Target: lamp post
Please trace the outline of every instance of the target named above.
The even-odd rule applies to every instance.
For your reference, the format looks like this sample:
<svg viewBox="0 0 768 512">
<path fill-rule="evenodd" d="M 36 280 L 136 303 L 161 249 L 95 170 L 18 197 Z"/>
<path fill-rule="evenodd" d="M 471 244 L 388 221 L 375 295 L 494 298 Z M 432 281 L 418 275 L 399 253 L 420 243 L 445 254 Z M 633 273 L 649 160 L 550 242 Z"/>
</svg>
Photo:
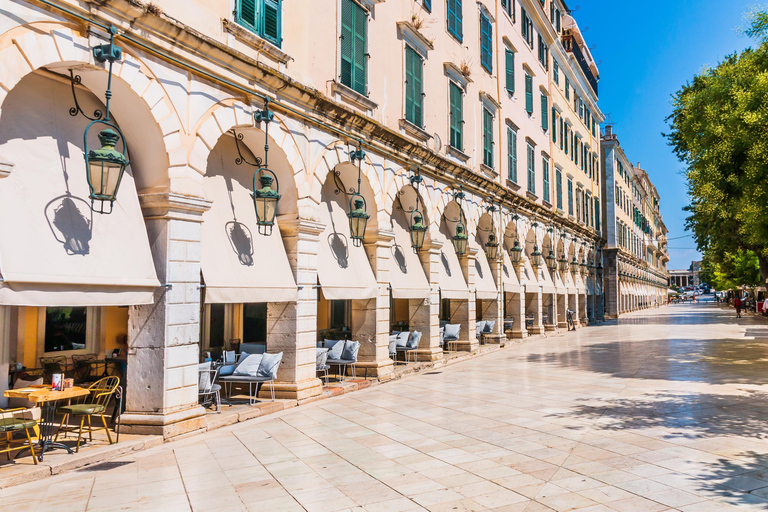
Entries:
<svg viewBox="0 0 768 512">
<path fill-rule="evenodd" d="M 457 222 L 455 235 L 453 236 L 451 240 L 457 255 L 460 258 L 467 253 L 468 237 L 463 219 L 463 211 L 460 204 L 465 196 L 462 186 L 459 191 L 454 193 L 454 199 L 457 203 L 459 208 L 459 218 L 454 222 Z"/>
<path fill-rule="evenodd" d="M 365 153 L 360 147 L 350 155 L 353 165 L 356 160 L 358 164 L 358 171 L 357 188 L 350 198 L 350 211 L 348 215 L 350 224 L 350 228 L 351 238 L 355 246 L 360 246 L 364 238 L 368 220 L 370 216 L 367 212 L 367 207 L 365 199 L 361 193 L 361 174 L 362 162 L 365 157 Z"/>
<path fill-rule="evenodd" d="M 413 250 L 417 253 L 419 253 L 423 245 L 427 228 L 427 227 L 423 222 L 423 216 L 419 209 L 420 196 L 419 193 L 419 187 L 423 179 L 417 170 L 416 174 L 410 178 L 411 185 L 415 188 L 416 194 L 416 208 L 411 212 L 409 230 Z"/>
</svg>

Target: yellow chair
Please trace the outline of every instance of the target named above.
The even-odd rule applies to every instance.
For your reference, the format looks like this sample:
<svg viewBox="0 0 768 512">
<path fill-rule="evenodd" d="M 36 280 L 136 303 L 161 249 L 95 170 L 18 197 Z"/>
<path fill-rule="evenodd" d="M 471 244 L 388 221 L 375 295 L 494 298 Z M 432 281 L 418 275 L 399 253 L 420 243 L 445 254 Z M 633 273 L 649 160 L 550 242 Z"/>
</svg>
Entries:
<svg viewBox="0 0 768 512">
<path fill-rule="evenodd" d="M 5 433 L 5 442 L 0 445 L 0 453 L 6 453 L 7 459 L 11 461 L 10 452 L 28 448 L 31 452 L 34 464 L 39 463 L 35 455 L 33 442 L 29 430 L 37 427 L 37 421 L 29 416 L 30 410 L 23 408 L 16 408 L 14 409 L 0 409 L 0 434 Z M 22 430 L 26 433 L 26 444 L 22 439 L 20 444 L 14 447 L 13 433 Z"/>
<path fill-rule="evenodd" d="M 90 394 L 81 398 L 79 402 L 58 408 L 58 411 L 64 414 L 63 418 L 54 440 L 56 442 L 60 433 L 78 431 L 78 438 L 76 452 L 78 452 L 83 432 L 87 432 L 92 443 L 92 432 L 105 429 L 110 444 L 113 443 L 104 414 L 110 401 L 114 395 L 120 381 L 118 377 L 112 376 L 100 379 L 89 387 Z M 81 418 L 79 427 L 67 427 L 63 426 L 68 422 L 70 416 Z M 103 426 L 91 426 L 91 415 L 97 415 L 101 417 Z M 87 428 L 83 425 L 87 417 L 88 423 Z"/>
</svg>

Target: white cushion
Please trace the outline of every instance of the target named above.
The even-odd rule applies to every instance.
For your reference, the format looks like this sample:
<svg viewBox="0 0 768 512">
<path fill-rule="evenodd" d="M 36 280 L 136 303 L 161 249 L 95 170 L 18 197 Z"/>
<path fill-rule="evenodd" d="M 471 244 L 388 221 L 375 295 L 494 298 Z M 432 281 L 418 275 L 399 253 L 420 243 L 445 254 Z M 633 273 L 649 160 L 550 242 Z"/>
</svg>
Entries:
<svg viewBox="0 0 768 512">
<path fill-rule="evenodd" d="M 316 368 L 321 369 L 325 366 L 328 356 L 329 349 L 325 348 L 316 348 Z"/>
<path fill-rule="evenodd" d="M 408 342 L 407 347 L 409 349 L 414 349 L 418 348 L 422 334 L 422 333 L 418 331 L 414 331 L 411 335 Z"/>
<path fill-rule="evenodd" d="M 444 340 L 451 341 L 457 341 L 460 333 L 461 325 L 459 324 L 446 324 L 444 332 Z"/>
<path fill-rule="evenodd" d="M 330 349 L 328 355 L 328 359 L 333 360 L 337 360 L 341 358 L 344 349 L 345 341 L 343 340 L 326 340 L 326 345 L 330 341 L 336 341 Z"/>
<path fill-rule="evenodd" d="M 233 373 L 234 376 L 244 376 L 257 377 L 263 354 L 252 354 L 247 356 L 239 362 Z"/>
<path fill-rule="evenodd" d="M 405 347 L 407 344 L 410 334 L 410 332 L 405 331 L 407 332 L 401 332 L 401 333 L 397 335 L 397 347 Z"/>
<path fill-rule="evenodd" d="M 258 377 L 276 379 L 277 371 L 284 352 L 280 352 L 275 354 L 264 353 L 260 362 L 258 373 Z"/>
<path fill-rule="evenodd" d="M 482 320 L 476 322 L 476 332 L 477 336 L 479 336 L 484 332 L 486 325 L 486 321 Z"/>
</svg>

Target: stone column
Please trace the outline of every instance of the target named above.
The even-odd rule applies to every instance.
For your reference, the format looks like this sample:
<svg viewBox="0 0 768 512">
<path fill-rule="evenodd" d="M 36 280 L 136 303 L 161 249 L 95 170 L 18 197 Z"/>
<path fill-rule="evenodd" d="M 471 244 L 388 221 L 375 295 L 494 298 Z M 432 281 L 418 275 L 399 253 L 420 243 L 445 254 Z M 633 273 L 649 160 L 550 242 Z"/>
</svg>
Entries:
<svg viewBox="0 0 768 512">
<path fill-rule="evenodd" d="M 604 257 L 604 287 L 603 292 L 604 296 L 605 310 L 604 314 L 606 318 L 610 319 L 618 317 L 622 310 L 618 271 L 618 249 L 605 249 L 603 253 Z"/>
<path fill-rule="evenodd" d="M 520 289 L 520 293 L 512 294 L 508 305 L 508 309 L 511 313 L 514 321 L 513 323 L 512 338 L 515 339 L 522 339 L 528 337 L 528 334 L 525 322 L 525 317 L 526 307 L 525 303 L 526 291 L 526 285 L 521 285 Z M 512 270 L 517 273 L 518 280 L 519 282 L 522 272 L 522 263 Z"/>
<path fill-rule="evenodd" d="M 573 294 L 569 295 L 571 299 L 569 307 L 573 312 L 573 319 L 574 325 L 577 329 L 581 326 L 580 319 L 580 314 L 579 303 L 580 293 L 575 289 Z"/>
<path fill-rule="evenodd" d="M 487 307 L 484 300 L 483 305 L 485 311 L 482 312 L 484 319 L 491 319 L 495 322 L 492 334 L 484 334 L 486 343 L 490 343 L 504 345 L 506 341 L 506 337 L 503 326 L 504 316 L 503 271 L 503 260 L 497 257 L 497 261 L 489 261 L 497 291 L 496 300 L 488 301 Z"/>
<path fill-rule="evenodd" d="M 541 289 L 539 287 L 534 295 L 532 293 L 532 303 L 526 308 L 528 313 L 532 313 L 534 317 L 533 326 L 528 329 L 530 334 L 543 334 L 545 331 L 542 321 L 542 310 L 543 302 Z"/>
<path fill-rule="evenodd" d="M 457 346 L 459 351 L 465 351 L 474 352 L 479 349 L 479 345 L 476 334 L 476 305 L 475 282 L 475 259 L 478 249 L 472 247 L 468 247 L 468 254 L 459 260 L 469 289 L 469 299 L 465 301 L 451 300 L 451 323 L 457 323 L 461 324 L 461 329 Z"/>
<path fill-rule="evenodd" d="M 566 313 L 568 298 L 568 294 L 567 293 L 563 294 L 557 294 L 557 327 L 560 328 L 567 328 L 567 317 Z"/>
<path fill-rule="evenodd" d="M 156 291 L 154 305 L 131 306 L 128 327 L 128 354 L 126 384 L 126 411 L 121 417 L 123 432 L 134 434 L 156 434 L 168 438 L 206 427 L 205 411 L 198 403 L 198 375 L 200 320 L 200 253 L 202 214 L 210 208 L 210 202 L 200 198 L 167 192 L 139 195 L 158 278 L 163 286 Z"/>
<path fill-rule="evenodd" d="M 365 301 L 360 300 L 352 301 L 352 320 L 353 338 L 359 340 L 361 344 L 357 365 L 358 373 L 362 369 L 365 376 L 373 376 L 382 381 L 391 379 L 393 371 L 393 362 L 390 358 L 388 349 L 390 322 L 389 266 L 391 259 L 391 249 L 394 238 L 394 232 L 382 230 L 372 230 L 366 235 L 365 249 L 372 266 L 378 286 L 378 294 L 376 298 Z"/>
<path fill-rule="evenodd" d="M 439 285 L 439 265 L 443 265 L 440 258 L 442 245 L 442 241 L 432 240 L 425 240 L 419 256 L 431 289 L 430 296 L 426 304 L 422 302 L 416 305 L 415 301 L 409 301 L 409 311 L 412 328 L 423 333 L 417 352 L 418 361 L 435 361 L 441 359 L 444 353 L 440 346 L 439 323 L 440 302 Z"/>
<path fill-rule="evenodd" d="M 284 355 L 279 369 L 275 388 L 277 397 L 295 399 L 300 403 L 311 400 L 322 393 L 322 381 L 317 378 L 315 353 L 317 330 L 317 268 L 318 236 L 324 230 L 322 225 L 312 221 L 293 218 L 277 218 L 284 246 L 298 287 L 298 300 L 294 303 L 268 303 L 268 331 L 267 348 L 270 353 L 282 351 Z M 267 387 L 260 390 L 260 396 L 267 396 L 270 391 Z"/>
</svg>

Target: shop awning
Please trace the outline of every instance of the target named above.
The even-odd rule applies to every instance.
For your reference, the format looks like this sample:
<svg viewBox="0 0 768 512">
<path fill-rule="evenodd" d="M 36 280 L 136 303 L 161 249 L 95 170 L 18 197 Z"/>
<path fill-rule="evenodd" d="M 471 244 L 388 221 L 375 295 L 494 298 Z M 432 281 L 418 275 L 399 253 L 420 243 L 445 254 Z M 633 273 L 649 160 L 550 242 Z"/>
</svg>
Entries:
<svg viewBox="0 0 768 512">
<path fill-rule="evenodd" d="M 577 292 L 576 285 L 573 278 L 573 274 L 569 271 L 565 271 L 565 285 L 567 289 L 567 293 L 572 294 L 576 294 Z"/>
<path fill-rule="evenodd" d="M 559 294 L 567 294 L 567 289 L 566 285 L 561 276 L 561 271 L 554 271 L 554 281 L 556 292 Z"/>
<path fill-rule="evenodd" d="M 520 272 L 520 281 L 521 285 L 525 287 L 526 293 L 536 293 L 539 288 L 539 284 L 532 266 L 529 260 L 525 259 Z"/>
<path fill-rule="evenodd" d="M 344 205 L 335 198 L 324 198 L 320 205 L 319 214 L 321 222 L 325 224 L 325 229 L 319 237 L 318 252 L 318 276 L 324 297 L 329 300 L 355 300 L 372 299 L 378 295 L 378 285 L 363 246 L 355 246 L 350 237 L 349 220 L 347 216 L 348 205 Z"/>
<path fill-rule="evenodd" d="M 442 230 L 436 230 L 432 229 L 429 234 L 435 239 L 443 243 L 440 256 L 441 261 L 438 266 L 440 290 L 442 298 L 451 299 L 461 299 L 466 300 L 470 297 L 466 281 L 458 258 L 451 242 Z"/>
<path fill-rule="evenodd" d="M 0 305 L 29 306 L 98 306 L 152 304 L 159 284 L 131 169 L 125 170 L 112 213 L 103 215 L 91 212 L 83 149 L 83 121 L 60 113 L 69 94 L 67 86 L 39 77 L 35 79 L 47 81 L 42 86 L 18 91 L 26 100 L 4 105 L 3 119 L 7 120 L 0 149 L 3 160 L 15 164 L 11 175 L 0 180 Z"/>
<path fill-rule="evenodd" d="M 203 214 L 201 241 L 201 267 L 205 284 L 205 303 L 243 303 L 288 302 L 297 300 L 297 288 L 281 237 L 277 219 L 270 235 L 259 233 L 253 200 L 251 196 L 252 178 L 249 171 L 237 167 L 233 160 L 210 158 L 208 172 L 204 179 L 205 197 L 212 202 L 211 209 Z"/>
<path fill-rule="evenodd" d="M 582 294 L 586 294 L 587 290 L 582 277 L 581 273 L 577 273 L 575 277 L 575 282 L 577 293 Z"/>
<path fill-rule="evenodd" d="M 511 262 L 510 256 L 506 250 L 499 249 L 503 252 L 503 256 L 502 277 L 503 289 L 505 293 L 521 293 L 521 287 L 517 277 L 515 269 Z"/>
<path fill-rule="evenodd" d="M 490 264 L 484 251 L 473 237 L 471 240 L 472 246 L 478 250 L 475 260 L 475 287 L 477 299 L 492 300 L 498 299 L 497 289 Z"/>
<path fill-rule="evenodd" d="M 390 263 L 389 278 L 392 291 L 392 297 L 398 299 L 420 299 L 429 298 L 431 291 L 430 286 L 419 257 L 412 248 L 410 234 L 408 230 L 405 215 L 402 211 L 396 211 L 393 216 L 392 223 L 392 228 L 395 234 Z"/>
<path fill-rule="evenodd" d="M 546 265 L 542 264 L 538 270 L 538 281 L 541 286 L 542 293 L 547 294 L 551 294 L 556 293 L 556 289 L 550 273 Z"/>
</svg>

